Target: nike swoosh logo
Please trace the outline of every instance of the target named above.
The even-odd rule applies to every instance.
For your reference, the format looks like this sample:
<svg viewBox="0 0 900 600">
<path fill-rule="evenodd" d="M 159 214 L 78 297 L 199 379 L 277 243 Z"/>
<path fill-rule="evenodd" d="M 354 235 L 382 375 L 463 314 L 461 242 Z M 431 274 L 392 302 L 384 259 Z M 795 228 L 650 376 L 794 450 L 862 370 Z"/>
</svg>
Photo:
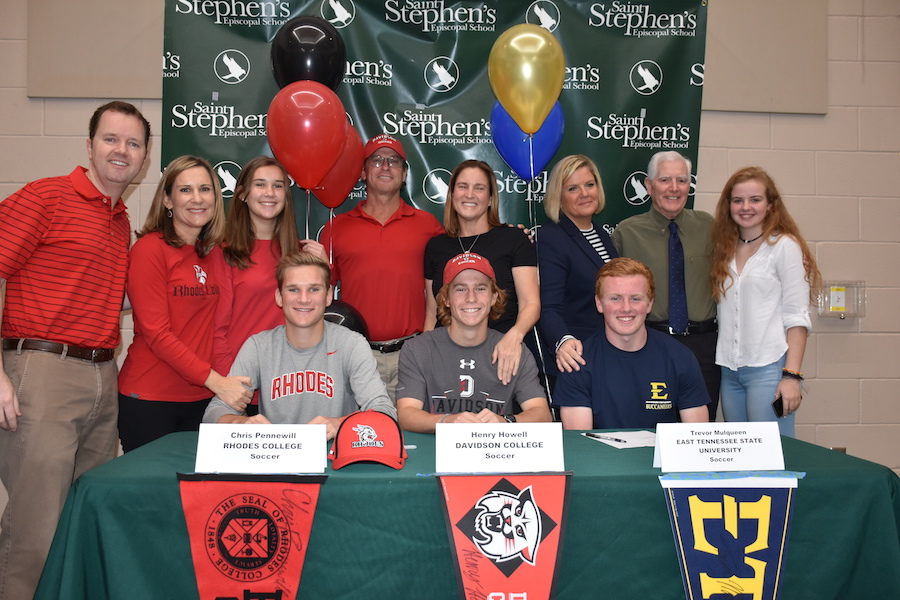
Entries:
<svg viewBox="0 0 900 600">
<path fill-rule="evenodd" d="M 326 355 L 329 356 L 333 355 L 337 353 L 337 350 L 334 351 L 328 352 L 327 351 Z"/>
</svg>

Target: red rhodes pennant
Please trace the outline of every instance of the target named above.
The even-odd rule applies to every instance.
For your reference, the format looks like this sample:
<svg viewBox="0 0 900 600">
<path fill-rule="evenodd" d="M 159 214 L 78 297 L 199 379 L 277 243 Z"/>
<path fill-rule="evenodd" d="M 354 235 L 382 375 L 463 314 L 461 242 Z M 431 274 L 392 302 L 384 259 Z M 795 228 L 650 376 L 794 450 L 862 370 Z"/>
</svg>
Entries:
<svg viewBox="0 0 900 600">
<path fill-rule="evenodd" d="M 570 473 L 537 474 L 472 476 L 468 475 L 439 476 L 444 498 L 450 538 L 458 566 L 461 594 L 463 599 L 504 598 L 510 600 L 549 600 L 556 571 Z"/>
<path fill-rule="evenodd" d="M 190 543 L 200 600 L 237 600 L 247 598 L 286 600 L 296 597 L 320 488 L 326 476 L 281 476 L 179 474 L 181 497 Z"/>
</svg>

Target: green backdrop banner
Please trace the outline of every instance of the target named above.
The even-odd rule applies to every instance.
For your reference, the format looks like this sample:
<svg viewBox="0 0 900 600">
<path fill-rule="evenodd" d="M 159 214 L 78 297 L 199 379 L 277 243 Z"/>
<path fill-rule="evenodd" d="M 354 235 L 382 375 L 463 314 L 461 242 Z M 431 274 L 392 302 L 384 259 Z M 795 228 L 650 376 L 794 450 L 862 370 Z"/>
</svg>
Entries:
<svg viewBox="0 0 900 600">
<path fill-rule="evenodd" d="M 215 165 L 228 201 L 241 166 L 254 155 L 271 154 L 266 140 L 266 112 L 278 89 L 272 73 L 270 42 L 283 24 L 298 15 L 320 16 L 336 27 L 347 49 L 346 72 L 336 91 L 363 141 L 383 131 L 400 139 L 407 151 L 410 165 L 405 196 L 415 205 L 441 217 L 449 172 L 462 160 L 475 157 L 493 165 L 500 185 L 502 219 L 516 223 L 544 222 L 542 202 L 549 171 L 558 158 L 578 152 L 594 158 L 600 169 L 608 205 L 599 218 L 610 231 L 622 218 L 648 210 L 649 197 L 643 185 L 648 158 L 658 150 L 675 149 L 697 162 L 708 0 L 626 1 L 537 0 L 533 2 L 414 0 L 322 0 L 289 2 L 274 0 L 166 0 L 163 75 L 162 163 L 187 152 L 204 156 Z M 543 172 L 530 182 L 521 179 L 499 156 L 492 139 L 490 114 L 495 101 L 487 75 L 489 54 L 496 37 L 521 22 L 544 26 L 558 39 L 566 55 L 565 83 L 559 99 L 565 122 L 562 144 Z M 329 210 L 312 198 L 307 212 L 307 191 L 294 187 L 294 196 L 302 235 L 307 223 L 314 237 L 327 219 Z M 350 210 L 364 194 L 360 183 L 336 212 Z"/>
</svg>

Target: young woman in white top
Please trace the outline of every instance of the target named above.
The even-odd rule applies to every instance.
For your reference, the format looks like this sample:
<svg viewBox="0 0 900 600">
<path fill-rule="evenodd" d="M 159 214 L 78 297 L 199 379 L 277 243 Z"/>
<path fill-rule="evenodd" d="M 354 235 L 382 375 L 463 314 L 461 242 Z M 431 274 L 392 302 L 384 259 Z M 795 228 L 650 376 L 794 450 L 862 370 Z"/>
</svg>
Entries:
<svg viewBox="0 0 900 600">
<path fill-rule="evenodd" d="M 809 306 L 821 284 L 821 276 L 808 246 L 788 212 L 772 178 L 760 167 L 746 167 L 733 174 L 726 183 L 718 201 L 713 229 L 712 289 L 718 303 L 719 330 L 716 361 L 722 368 L 721 400 L 726 421 L 778 421 L 781 434 L 794 435 L 794 414 L 801 403 L 802 363 L 810 325 Z M 784 417 L 775 412 L 781 405 Z"/>
</svg>

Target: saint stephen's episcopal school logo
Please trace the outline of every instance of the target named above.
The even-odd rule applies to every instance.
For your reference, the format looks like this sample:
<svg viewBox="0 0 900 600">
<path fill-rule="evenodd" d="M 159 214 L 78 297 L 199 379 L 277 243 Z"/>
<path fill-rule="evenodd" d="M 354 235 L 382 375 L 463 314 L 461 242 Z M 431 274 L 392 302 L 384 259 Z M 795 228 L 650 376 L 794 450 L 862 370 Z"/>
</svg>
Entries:
<svg viewBox="0 0 900 600">
<path fill-rule="evenodd" d="M 205 527 L 207 555 L 220 573 L 235 581 L 250 582 L 267 578 L 283 566 L 289 554 L 291 536 L 287 520 L 278 506 L 270 498 L 250 493 L 231 496 L 222 502 L 210 516 Z M 220 506 L 229 506 L 229 510 L 220 510 Z"/>
<path fill-rule="evenodd" d="M 558 525 L 540 507 L 533 495 L 532 485 L 520 490 L 506 479 L 501 479 L 475 503 L 473 507 L 456 523 L 456 527 L 473 542 L 483 555 L 490 559 L 506 577 L 510 577 L 523 562 L 535 565 L 541 541 Z"/>
</svg>

